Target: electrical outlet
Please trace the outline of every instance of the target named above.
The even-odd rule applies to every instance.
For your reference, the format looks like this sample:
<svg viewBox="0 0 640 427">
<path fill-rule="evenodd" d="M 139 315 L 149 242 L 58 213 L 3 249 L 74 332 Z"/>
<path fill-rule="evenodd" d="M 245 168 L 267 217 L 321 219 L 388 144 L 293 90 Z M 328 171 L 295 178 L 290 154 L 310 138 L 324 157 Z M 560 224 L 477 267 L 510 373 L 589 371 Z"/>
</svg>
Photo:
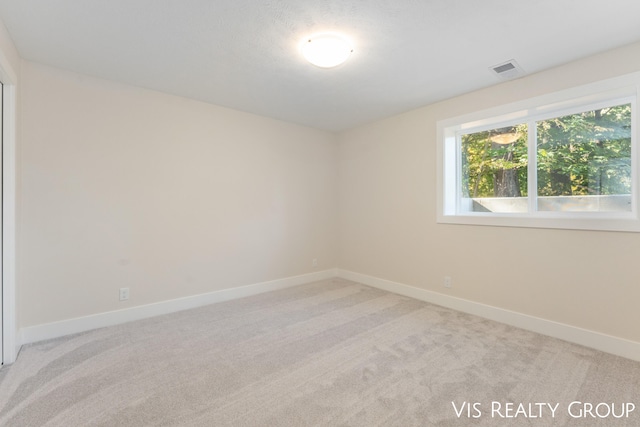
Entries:
<svg viewBox="0 0 640 427">
<path fill-rule="evenodd" d="M 314 258 L 312 261 L 312 265 L 313 267 L 317 267 L 318 265 L 318 260 Z"/>
<path fill-rule="evenodd" d="M 452 286 L 452 279 L 450 276 L 446 276 L 444 277 L 443 286 L 446 288 L 451 288 Z"/>
<path fill-rule="evenodd" d="M 124 301 L 129 299 L 129 288 L 120 288 L 119 291 L 119 299 L 120 301 Z"/>
</svg>

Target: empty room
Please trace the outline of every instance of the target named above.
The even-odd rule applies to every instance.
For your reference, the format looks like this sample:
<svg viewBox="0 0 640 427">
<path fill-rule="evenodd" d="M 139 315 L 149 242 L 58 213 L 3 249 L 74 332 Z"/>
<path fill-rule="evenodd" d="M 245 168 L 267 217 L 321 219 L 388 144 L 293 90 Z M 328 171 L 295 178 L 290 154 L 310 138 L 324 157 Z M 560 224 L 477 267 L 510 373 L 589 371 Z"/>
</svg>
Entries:
<svg viewBox="0 0 640 427">
<path fill-rule="evenodd" d="M 1 221 L 0 426 L 640 426 L 640 191 L 640 3 L 636 0 L 485 0 L 275 0 L 110 0 L 0 0 L 1 164 L 2 190 Z"/>
</svg>

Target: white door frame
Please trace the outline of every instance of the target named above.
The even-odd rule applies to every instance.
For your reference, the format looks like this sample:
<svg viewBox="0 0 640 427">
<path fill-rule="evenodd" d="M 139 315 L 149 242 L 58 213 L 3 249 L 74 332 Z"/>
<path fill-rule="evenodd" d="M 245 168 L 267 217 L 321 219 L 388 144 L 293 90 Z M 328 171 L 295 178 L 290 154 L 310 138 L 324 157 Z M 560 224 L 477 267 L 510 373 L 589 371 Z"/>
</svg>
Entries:
<svg viewBox="0 0 640 427">
<path fill-rule="evenodd" d="M 16 286 L 15 282 L 16 274 L 16 142 L 17 76 L 4 55 L 0 50 L 0 78 L 3 84 L 2 111 L 2 240 L 2 343 L 2 364 L 10 364 L 15 361 L 19 348 L 19 344 L 16 339 L 17 326 L 16 321 Z"/>
</svg>

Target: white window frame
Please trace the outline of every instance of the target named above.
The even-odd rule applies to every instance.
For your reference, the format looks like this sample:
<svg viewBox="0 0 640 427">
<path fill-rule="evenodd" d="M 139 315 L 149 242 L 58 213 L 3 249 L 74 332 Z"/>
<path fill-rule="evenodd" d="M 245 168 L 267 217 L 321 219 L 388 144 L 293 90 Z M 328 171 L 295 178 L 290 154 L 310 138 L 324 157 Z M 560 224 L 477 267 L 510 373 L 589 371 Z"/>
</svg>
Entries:
<svg viewBox="0 0 640 427">
<path fill-rule="evenodd" d="M 477 225 L 595 230 L 640 232 L 640 216 L 639 209 L 640 183 L 637 178 L 640 163 L 638 95 L 640 91 L 640 72 L 619 77 L 465 115 L 437 122 L 437 190 L 438 194 L 437 211 L 437 221 L 441 223 Z M 631 211 L 621 212 L 552 212 L 536 210 L 537 180 L 535 162 L 529 162 L 528 177 L 529 211 L 525 213 L 470 212 L 460 209 L 461 175 L 461 160 L 460 135 L 525 123 L 530 123 L 610 106 L 628 103 L 632 105 L 631 161 L 632 165 L 631 176 L 632 185 Z M 529 159 L 534 159 L 537 154 L 535 126 L 531 127 L 528 136 Z"/>
</svg>

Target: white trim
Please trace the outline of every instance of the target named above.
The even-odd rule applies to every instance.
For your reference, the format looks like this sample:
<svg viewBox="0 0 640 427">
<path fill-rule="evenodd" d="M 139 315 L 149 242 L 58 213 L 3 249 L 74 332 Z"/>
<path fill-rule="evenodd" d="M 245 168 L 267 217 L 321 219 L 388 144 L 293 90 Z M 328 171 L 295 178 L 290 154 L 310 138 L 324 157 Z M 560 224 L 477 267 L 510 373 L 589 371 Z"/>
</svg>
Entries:
<svg viewBox="0 0 640 427">
<path fill-rule="evenodd" d="M 338 269 L 337 273 L 338 277 L 357 282 L 377 288 L 474 315 L 545 335 L 560 339 L 633 360 L 640 361 L 640 343 L 561 323 L 532 316 L 496 307 L 427 290 L 346 270 Z"/>
<path fill-rule="evenodd" d="M 560 339 L 633 360 L 640 361 L 640 343 L 561 323 L 524 314 L 399 283 L 342 269 L 329 269 L 323 271 L 223 290 L 151 304 L 23 328 L 19 332 L 19 341 L 21 345 L 133 321 L 221 302 L 300 285 L 316 281 L 338 277 L 456 310 Z"/>
<path fill-rule="evenodd" d="M 16 234 L 16 160 L 15 125 L 16 87 L 12 85 L 5 85 L 3 89 L 4 93 L 3 112 L 6 112 L 3 119 L 3 146 L 2 161 L 3 185 L 2 194 L 3 198 L 2 215 L 3 226 L 2 241 L 2 275 L 3 305 L 2 309 L 3 319 L 3 351 L 2 360 L 4 364 L 10 364 L 14 362 L 19 349 L 15 340 L 16 324 L 15 308 Z"/>
<path fill-rule="evenodd" d="M 233 288 L 156 303 L 107 312 L 50 323 L 23 328 L 19 331 L 20 343 L 26 344 L 105 327 L 179 311 L 186 310 L 219 302 L 222 302 L 295 286 L 316 281 L 324 280 L 336 277 L 336 269 L 330 269 L 322 271 Z"/>
<path fill-rule="evenodd" d="M 17 77 L 4 54 L 0 50 L 0 78 L 2 79 L 4 92 L 2 110 L 3 117 L 2 154 L 2 207 L 3 211 L 2 220 L 3 233 L 2 238 L 2 347 L 1 363 L 6 364 L 14 363 L 19 350 L 19 344 L 16 339 L 16 299 L 15 295 L 16 259 L 16 143 Z"/>
</svg>

